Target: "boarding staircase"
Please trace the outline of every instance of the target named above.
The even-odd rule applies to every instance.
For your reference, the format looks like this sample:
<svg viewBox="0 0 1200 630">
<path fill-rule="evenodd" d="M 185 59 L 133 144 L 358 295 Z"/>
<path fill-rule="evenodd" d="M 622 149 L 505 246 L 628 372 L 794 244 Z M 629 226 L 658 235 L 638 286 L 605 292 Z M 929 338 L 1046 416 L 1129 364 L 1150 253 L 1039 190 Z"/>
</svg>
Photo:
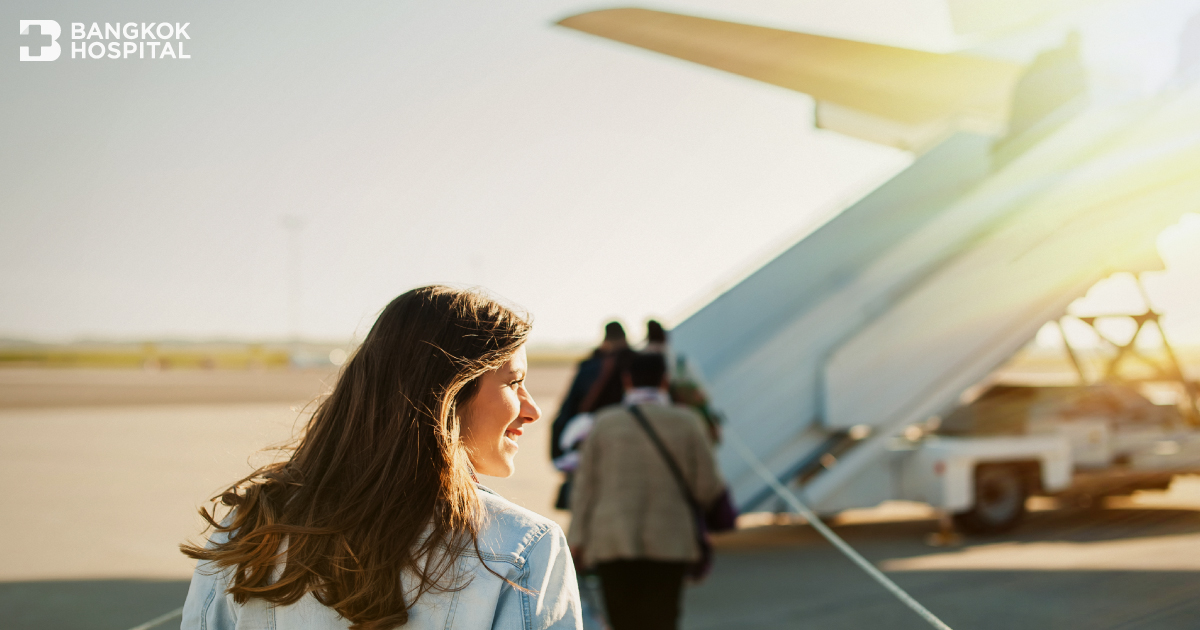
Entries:
<svg viewBox="0 0 1200 630">
<path fill-rule="evenodd" d="M 1184 213 L 1200 210 L 1200 89 L 1178 85 L 1150 98 L 1096 102 L 1085 94 L 1081 63 L 1070 43 L 1022 68 L 950 55 L 938 55 L 636 9 L 619 9 L 564 19 L 565 26 L 814 95 L 817 126 L 910 150 L 916 155 L 910 166 L 815 229 L 682 321 L 672 332 L 672 345 L 700 372 L 727 425 L 782 483 L 794 485 L 817 511 L 830 514 L 862 500 L 862 492 L 846 492 L 905 429 L 954 407 L 963 391 L 987 376 L 1097 281 L 1113 273 L 1159 268 L 1155 237 Z M 719 449 L 719 462 L 741 510 L 769 508 L 770 488 L 733 449 Z"/>
<path fill-rule="evenodd" d="M 1184 213 L 1200 208 L 1200 91 L 1194 87 L 1141 102 L 1087 108 L 1019 156 L 998 168 L 991 163 L 993 140 L 960 133 L 915 160 L 914 164 L 684 320 L 673 332 L 674 345 L 706 378 L 714 403 L 726 413 L 728 425 L 783 482 L 802 484 L 805 497 L 822 513 L 840 510 L 839 494 L 904 429 L 953 408 L 961 393 L 1000 365 L 1095 282 L 1115 272 L 1158 268 L 1155 237 Z M 720 464 L 742 509 L 757 509 L 769 495 L 765 485 L 732 453 L 721 451 Z"/>
<path fill-rule="evenodd" d="M 986 377 L 1098 280 L 1115 272 L 1160 268 L 1154 240 L 1184 213 L 1200 208 L 1200 87 L 1180 82 L 1152 97 L 1098 99 L 1089 93 L 1075 37 L 1024 66 L 967 55 L 939 54 L 635 8 L 582 13 L 559 22 L 566 27 L 807 94 L 815 100 L 815 126 L 913 152 L 912 165 L 832 217 L 689 316 L 672 331 L 672 345 L 701 375 L 727 426 L 780 481 L 795 486 L 818 512 L 834 512 L 863 502 L 864 474 L 900 432 L 954 407 L 963 391 Z M 773 495 L 745 458 L 722 447 L 718 460 L 741 509 L 760 509 Z M 1199 74 L 1181 66 L 1180 77 Z"/>
</svg>

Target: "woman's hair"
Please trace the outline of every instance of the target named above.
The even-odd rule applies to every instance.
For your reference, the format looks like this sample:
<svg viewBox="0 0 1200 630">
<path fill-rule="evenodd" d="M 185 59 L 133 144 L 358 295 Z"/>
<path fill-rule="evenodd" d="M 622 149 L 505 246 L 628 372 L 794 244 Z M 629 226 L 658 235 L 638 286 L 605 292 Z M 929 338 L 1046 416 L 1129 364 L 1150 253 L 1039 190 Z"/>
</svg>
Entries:
<svg viewBox="0 0 1200 630">
<path fill-rule="evenodd" d="M 652 319 L 647 322 L 647 342 L 665 344 L 667 341 L 667 334 L 661 323 Z"/>
<path fill-rule="evenodd" d="M 480 375 L 505 363 L 527 339 L 530 322 L 478 291 L 431 286 L 411 290 L 393 300 L 382 312 L 369 334 L 345 365 L 332 393 L 320 403 L 287 461 L 263 467 L 214 498 L 232 509 L 224 522 L 217 522 L 217 509 L 199 511 L 215 531 L 229 536 L 205 546 L 180 545 L 184 555 L 231 571 L 229 592 L 240 604 L 255 596 L 280 605 L 292 603 L 309 593 L 350 621 L 354 630 L 385 630 L 407 623 L 409 607 L 424 593 L 462 588 L 454 566 L 457 559 L 477 544 L 480 518 L 475 488 L 460 440 L 458 410 L 476 393 Z"/>
</svg>

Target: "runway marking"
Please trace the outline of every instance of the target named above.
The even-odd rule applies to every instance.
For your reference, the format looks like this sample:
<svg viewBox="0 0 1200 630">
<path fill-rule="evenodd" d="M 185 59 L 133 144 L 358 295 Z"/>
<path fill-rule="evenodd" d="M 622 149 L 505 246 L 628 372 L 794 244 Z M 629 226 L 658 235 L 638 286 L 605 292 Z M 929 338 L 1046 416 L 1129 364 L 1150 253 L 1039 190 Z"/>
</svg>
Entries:
<svg viewBox="0 0 1200 630">
<path fill-rule="evenodd" d="M 177 609 L 164 614 L 132 628 L 129 630 L 148 630 L 160 624 L 175 618 L 182 616 L 183 608 L 181 607 Z"/>
</svg>

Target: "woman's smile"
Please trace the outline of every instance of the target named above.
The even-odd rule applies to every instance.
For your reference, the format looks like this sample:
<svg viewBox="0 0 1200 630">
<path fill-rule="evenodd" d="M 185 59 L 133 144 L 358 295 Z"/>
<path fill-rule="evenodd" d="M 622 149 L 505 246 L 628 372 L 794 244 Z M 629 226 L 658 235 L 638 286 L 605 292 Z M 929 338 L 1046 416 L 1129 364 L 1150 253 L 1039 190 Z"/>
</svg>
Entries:
<svg viewBox="0 0 1200 630">
<path fill-rule="evenodd" d="M 522 346 L 504 365 L 479 377 L 478 390 L 463 408 L 461 423 L 462 441 L 472 465 L 478 473 L 490 476 L 507 477 L 515 471 L 514 459 L 519 449 L 518 441 L 525 425 L 540 418 L 541 412 L 526 388 L 524 383 L 528 367 L 525 350 Z"/>
</svg>

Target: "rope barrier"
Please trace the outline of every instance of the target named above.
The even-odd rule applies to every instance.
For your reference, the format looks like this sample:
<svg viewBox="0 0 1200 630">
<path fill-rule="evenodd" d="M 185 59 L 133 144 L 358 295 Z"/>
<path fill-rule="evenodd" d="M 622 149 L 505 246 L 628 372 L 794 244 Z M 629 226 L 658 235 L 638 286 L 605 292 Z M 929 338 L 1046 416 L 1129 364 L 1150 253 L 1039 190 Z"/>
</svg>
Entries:
<svg viewBox="0 0 1200 630">
<path fill-rule="evenodd" d="M 870 562 L 863 557 L 828 527 L 792 492 L 780 483 L 734 433 L 727 432 L 724 438 L 781 499 L 800 515 L 826 539 L 877 582 L 899 599 L 902 603 L 938 630 L 953 630 L 948 626 L 910 595 L 892 581 Z"/>
</svg>

